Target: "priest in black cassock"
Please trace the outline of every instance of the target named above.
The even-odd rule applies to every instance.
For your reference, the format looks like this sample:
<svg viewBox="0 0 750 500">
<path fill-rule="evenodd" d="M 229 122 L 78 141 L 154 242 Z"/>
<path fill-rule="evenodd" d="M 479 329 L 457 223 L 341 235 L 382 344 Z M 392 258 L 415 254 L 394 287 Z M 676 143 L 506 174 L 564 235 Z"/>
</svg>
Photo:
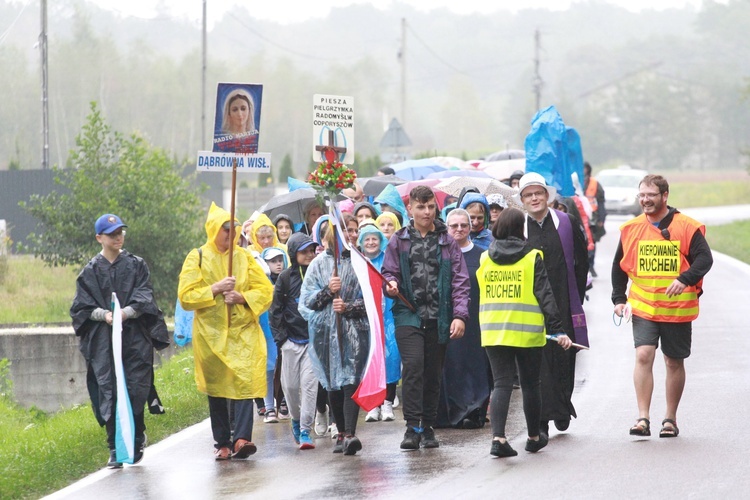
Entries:
<svg viewBox="0 0 750 500">
<path fill-rule="evenodd" d="M 530 246 L 543 252 L 544 262 L 561 317 L 564 331 L 574 343 L 589 346 L 585 316 L 582 308 L 588 272 L 588 258 L 586 237 L 583 229 L 575 218 L 564 212 L 548 209 L 548 203 L 555 199 L 556 189 L 548 185 L 539 173 L 528 173 L 521 177 L 519 198 L 527 213 L 525 233 Z M 555 341 L 549 341 L 544 349 L 541 378 L 542 384 L 542 402 L 541 431 L 548 433 L 549 421 L 554 421 L 556 428 L 562 431 L 568 428 L 571 417 L 577 416 L 571 400 L 575 379 L 576 349 L 563 350 Z"/>
</svg>

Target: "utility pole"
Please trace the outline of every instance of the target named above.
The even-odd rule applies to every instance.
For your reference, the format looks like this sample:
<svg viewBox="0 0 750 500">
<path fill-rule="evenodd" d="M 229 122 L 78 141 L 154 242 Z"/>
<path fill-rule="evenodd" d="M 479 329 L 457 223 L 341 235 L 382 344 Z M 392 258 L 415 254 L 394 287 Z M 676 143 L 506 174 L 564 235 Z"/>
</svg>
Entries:
<svg viewBox="0 0 750 500">
<path fill-rule="evenodd" d="M 405 128 L 406 122 L 405 116 L 406 106 L 406 19 L 402 17 L 401 29 L 402 27 L 401 46 L 398 56 L 400 60 L 401 70 L 401 87 L 400 120 L 401 126 Z"/>
<path fill-rule="evenodd" d="M 49 169 L 49 121 L 48 98 L 48 64 L 47 41 L 47 0 L 41 0 L 41 32 L 39 36 L 39 43 L 41 54 L 42 101 L 42 131 L 43 139 L 42 164 L 42 169 Z"/>
<path fill-rule="evenodd" d="M 540 53 L 541 49 L 540 36 L 540 30 L 537 28 L 534 35 L 535 45 L 534 70 L 535 71 L 533 83 L 533 88 L 536 99 L 536 111 L 540 110 L 541 106 L 541 91 L 543 84 L 539 69 L 540 65 Z"/>
<path fill-rule="evenodd" d="M 201 99 L 201 134 L 199 144 L 201 148 L 205 146 L 206 134 L 206 79 L 207 57 L 207 0 L 203 0 L 202 4 L 203 8 L 202 31 L 202 76 Z"/>
</svg>

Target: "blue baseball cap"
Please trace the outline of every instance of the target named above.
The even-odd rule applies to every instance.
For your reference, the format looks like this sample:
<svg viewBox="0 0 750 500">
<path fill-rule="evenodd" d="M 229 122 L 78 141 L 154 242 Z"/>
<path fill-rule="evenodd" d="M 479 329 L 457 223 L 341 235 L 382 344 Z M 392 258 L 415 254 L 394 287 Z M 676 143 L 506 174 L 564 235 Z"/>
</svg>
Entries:
<svg viewBox="0 0 750 500">
<path fill-rule="evenodd" d="M 95 224 L 95 228 L 96 234 L 109 234 L 122 227 L 128 227 L 117 215 L 111 214 L 105 214 L 98 218 Z"/>
</svg>

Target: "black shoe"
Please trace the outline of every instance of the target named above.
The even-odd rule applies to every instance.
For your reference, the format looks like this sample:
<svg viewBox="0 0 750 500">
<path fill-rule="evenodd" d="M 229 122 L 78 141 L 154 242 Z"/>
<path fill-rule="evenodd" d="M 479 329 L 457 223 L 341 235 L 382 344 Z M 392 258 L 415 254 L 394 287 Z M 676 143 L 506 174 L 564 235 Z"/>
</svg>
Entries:
<svg viewBox="0 0 750 500">
<path fill-rule="evenodd" d="M 283 398 L 279 406 L 279 408 L 278 415 L 279 419 L 285 420 L 290 418 L 290 414 L 288 408 L 285 398 Z"/>
<path fill-rule="evenodd" d="M 114 469 L 118 469 L 123 468 L 123 464 L 122 463 L 117 461 L 116 454 L 116 450 L 110 450 L 110 455 L 109 460 L 107 464 L 107 468 Z"/>
<path fill-rule="evenodd" d="M 497 457 L 508 457 L 517 456 L 518 452 L 512 448 L 508 441 L 502 443 L 497 440 L 493 440 L 492 443 L 490 454 Z"/>
<path fill-rule="evenodd" d="M 339 433 L 336 438 L 336 442 L 333 448 L 333 453 L 343 453 L 344 451 L 344 437 L 343 433 Z"/>
<path fill-rule="evenodd" d="M 344 455 L 349 455 L 347 456 L 355 455 L 357 451 L 362 450 L 362 445 L 359 439 L 355 436 L 349 436 L 344 439 L 343 444 L 343 451 Z"/>
<path fill-rule="evenodd" d="M 525 450 L 529 452 L 535 453 L 545 447 L 548 443 L 548 438 L 547 434 L 540 432 L 539 439 L 535 441 L 531 439 L 527 439 Z"/>
<path fill-rule="evenodd" d="M 558 431 L 564 431 L 568 429 L 570 422 L 569 418 L 568 420 L 554 420 L 554 424 Z"/>
<path fill-rule="evenodd" d="M 135 451 L 133 464 L 137 464 L 138 463 L 143 459 L 144 453 L 144 448 L 143 444 L 137 444 L 136 442 L 136 449 Z"/>
<path fill-rule="evenodd" d="M 590 270 L 592 277 L 596 278 L 598 275 L 593 267 L 591 267 Z"/>
<path fill-rule="evenodd" d="M 136 438 L 135 443 L 135 449 L 133 465 L 139 463 L 143 458 L 145 446 L 147 445 L 148 441 L 147 435 L 144 432 L 142 438 Z"/>
<path fill-rule="evenodd" d="M 414 428 L 410 426 L 405 433 L 404 438 L 399 446 L 403 450 L 410 450 L 408 451 L 418 450 L 420 446 L 421 434 L 417 432 Z"/>
<path fill-rule="evenodd" d="M 429 426 L 425 427 L 421 437 L 421 443 L 424 448 L 428 449 L 435 448 L 439 448 L 439 441 L 436 439 L 433 427 Z"/>
<path fill-rule="evenodd" d="M 462 427 L 460 428 L 467 429 L 478 429 L 482 426 L 479 422 L 474 420 L 470 418 L 465 418 L 462 422 Z"/>
<path fill-rule="evenodd" d="M 543 434 L 549 435 L 549 421 L 541 421 L 540 424 L 540 428 L 539 426 L 540 433 L 545 433 Z"/>
</svg>

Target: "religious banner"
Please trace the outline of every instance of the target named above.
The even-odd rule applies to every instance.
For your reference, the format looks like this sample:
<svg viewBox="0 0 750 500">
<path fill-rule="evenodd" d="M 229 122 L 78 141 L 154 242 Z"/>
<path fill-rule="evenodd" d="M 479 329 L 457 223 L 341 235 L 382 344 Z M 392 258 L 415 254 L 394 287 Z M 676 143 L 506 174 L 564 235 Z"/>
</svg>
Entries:
<svg viewBox="0 0 750 500">
<path fill-rule="evenodd" d="M 197 171 L 220 171 L 248 173 L 269 173 L 271 169 L 271 153 L 258 153 L 259 132 L 263 86 L 259 84 L 227 83 L 218 83 L 217 92 L 212 151 L 198 151 L 196 163 Z"/>
<path fill-rule="evenodd" d="M 259 129 L 262 94 L 262 85 L 254 84 L 218 83 L 213 144 L 213 152 L 229 152 L 249 154 L 258 152 Z"/>
<path fill-rule="evenodd" d="M 335 161 L 349 165 L 353 164 L 354 158 L 354 118 L 353 97 L 315 94 L 313 98 L 313 144 L 312 157 L 314 162 L 326 162 L 331 163 Z"/>
</svg>

